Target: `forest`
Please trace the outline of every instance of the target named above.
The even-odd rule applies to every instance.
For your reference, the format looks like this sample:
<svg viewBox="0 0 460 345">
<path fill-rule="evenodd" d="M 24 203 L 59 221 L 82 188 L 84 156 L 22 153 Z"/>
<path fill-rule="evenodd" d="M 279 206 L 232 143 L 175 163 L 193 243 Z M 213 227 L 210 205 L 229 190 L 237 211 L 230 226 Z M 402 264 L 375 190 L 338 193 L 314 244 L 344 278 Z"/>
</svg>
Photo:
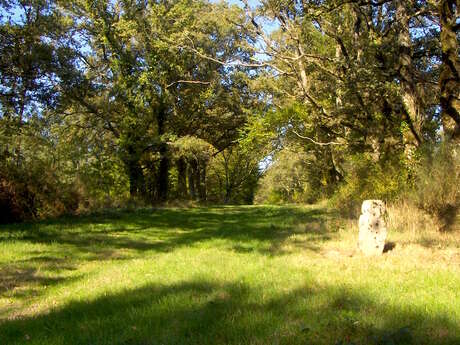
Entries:
<svg viewBox="0 0 460 345">
<path fill-rule="evenodd" d="M 458 32 L 458 5 L 455 0 L 431 1 L 375 0 L 210 2 L 198 0 L 164 1 L 3 0 L 0 4 L 0 202 L 2 223 L 36 219 L 130 205 L 155 205 L 184 200 L 218 204 L 281 203 L 311 203 L 327 199 L 344 213 L 353 215 L 362 200 L 369 197 L 389 201 L 407 199 L 437 218 L 442 229 L 454 221 L 459 202 L 459 160 L 455 143 L 460 136 Z"/>
</svg>

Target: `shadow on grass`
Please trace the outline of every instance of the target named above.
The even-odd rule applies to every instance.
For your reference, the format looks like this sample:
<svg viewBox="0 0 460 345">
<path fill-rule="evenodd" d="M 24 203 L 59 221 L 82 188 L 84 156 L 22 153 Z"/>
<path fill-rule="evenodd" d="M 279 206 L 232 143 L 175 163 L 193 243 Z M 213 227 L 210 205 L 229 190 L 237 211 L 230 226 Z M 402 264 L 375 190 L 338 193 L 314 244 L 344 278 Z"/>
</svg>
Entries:
<svg viewBox="0 0 460 345">
<path fill-rule="evenodd" d="M 197 279 L 172 285 L 151 285 L 106 296 L 88 302 L 72 302 L 60 309 L 54 310 L 47 314 L 27 319 L 6 321 L 0 325 L 0 338 L 4 344 L 117 344 L 121 345 L 186 344 L 380 344 L 424 344 L 437 345 L 459 344 L 459 326 L 446 315 L 426 315 L 424 310 L 409 307 L 401 308 L 379 303 L 362 292 L 347 290 L 336 287 L 307 286 L 273 297 L 262 297 L 264 292 L 240 283 L 216 283 Z"/>
<path fill-rule="evenodd" d="M 81 277 L 80 275 L 62 276 L 61 273 L 66 270 L 76 270 L 76 266 L 68 264 L 62 260 L 50 257 L 33 258 L 28 260 L 18 261 L 14 264 L 10 264 L 6 266 L 0 267 L 0 297 L 13 296 L 17 299 L 26 299 L 35 296 L 39 296 L 44 292 L 42 287 L 50 287 L 66 282 L 77 280 Z M 0 310 L 0 317 L 2 316 Z"/>
<path fill-rule="evenodd" d="M 436 249 L 436 250 L 449 248 L 453 248 L 460 249 L 460 232 L 456 234 L 452 233 L 447 234 L 440 232 L 434 233 L 422 234 L 414 238 L 406 240 L 402 242 L 405 245 L 417 245 L 429 249 Z"/>
<path fill-rule="evenodd" d="M 242 242 L 255 240 L 261 244 L 274 244 L 274 247 L 293 234 L 308 234 L 312 241 L 324 241 L 330 239 L 331 230 L 324 225 L 326 212 L 320 209 L 312 209 L 304 210 L 297 208 L 221 207 L 223 208 L 181 209 L 164 209 L 134 212 L 122 212 L 105 216 L 60 219 L 52 222 L 24 225 L 14 225 L 0 236 L 0 240 L 11 240 L 50 244 L 54 243 L 71 245 L 90 253 L 94 252 L 96 259 L 102 259 L 96 254 L 101 254 L 102 258 L 107 255 L 107 249 L 131 249 L 139 251 L 153 250 L 163 252 L 167 252 L 181 246 L 190 246 L 205 240 L 222 239 L 236 243 L 235 249 Z M 270 254 L 283 254 L 274 250 L 268 250 L 262 245 L 254 249 Z"/>
<path fill-rule="evenodd" d="M 293 250 L 306 250 L 319 251 L 321 243 L 330 239 L 335 231 L 326 224 L 328 215 L 324 209 L 305 209 L 294 207 L 214 207 L 191 209 L 161 209 L 113 212 L 92 216 L 64 218 L 40 223 L 11 225 L 0 231 L 0 241 L 13 241 L 17 243 L 49 244 L 31 257 L 18 261 L 8 262 L 6 267 L 0 266 L 0 297 L 15 287 L 27 289 L 27 285 L 50 285 L 64 280 L 62 271 L 77 269 L 82 262 L 94 260 L 121 260 L 130 259 L 144 255 L 146 251 L 159 252 L 169 252 L 181 247 L 192 247 L 206 241 L 218 241 L 212 246 L 221 246 L 225 249 L 244 254 L 254 252 L 266 255 L 281 255 Z M 302 239 L 291 240 L 288 249 L 283 245 L 294 235 L 303 235 Z M 38 267 L 40 272 L 48 272 L 49 279 L 38 273 Z M 29 249 L 26 254 L 31 254 Z"/>
</svg>

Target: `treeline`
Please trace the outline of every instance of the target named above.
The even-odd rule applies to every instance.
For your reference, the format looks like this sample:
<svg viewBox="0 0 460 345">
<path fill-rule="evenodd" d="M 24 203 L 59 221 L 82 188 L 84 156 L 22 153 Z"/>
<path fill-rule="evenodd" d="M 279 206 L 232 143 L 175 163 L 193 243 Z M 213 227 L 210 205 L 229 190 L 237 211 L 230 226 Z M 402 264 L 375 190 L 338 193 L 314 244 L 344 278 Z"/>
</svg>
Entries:
<svg viewBox="0 0 460 345">
<path fill-rule="evenodd" d="M 198 47 L 200 54 L 212 56 L 225 60 L 249 61 L 252 52 L 242 47 L 240 30 L 229 22 L 242 22 L 242 13 L 238 8 L 198 1 L 169 1 L 151 2 L 119 1 L 6 1 L 2 2 L 1 33 L 1 151 L 0 188 L 2 216 L 6 221 L 39 217 L 126 203 L 130 199 L 138 202 L 155 203 L 178 198 L 232 202 L 250 202 L 254 187 L 245 186 L 251 181 L 253 185 L 258 173 L 257 162 L 236 146 L 239 132 L 246 121 L 248 108 L 257 108 L 257 96 L 249 89 L 248 82 L 252 77 L 239 65 L 220 64 L 201 57 L 188 46 Z"/>
<path fill-rule="evenodd" d="M 172 200 L 196 200 L 218 203 L 283 202 L 314 202 L 328 197 L 346 212 L 354 211 L 363 197 L 392 199 L 411 194 L 415 202 L 433 214 L 455 214 L 459 203 L 457 143 L 460 136 L 458 34 L 458 8 L 455 1 L 328 1 L 271 1 L 234 5 L 187 0 L 173 1 L 86 1 L 2 0 L 0 23 L 0 204 L 3 222 L 137 203 L 160 203 Z M 428 193 L 426 177 L 437 175 L 436 187 Z M 450 191 L 440 196 L 435 191 Z"/>
</svg>

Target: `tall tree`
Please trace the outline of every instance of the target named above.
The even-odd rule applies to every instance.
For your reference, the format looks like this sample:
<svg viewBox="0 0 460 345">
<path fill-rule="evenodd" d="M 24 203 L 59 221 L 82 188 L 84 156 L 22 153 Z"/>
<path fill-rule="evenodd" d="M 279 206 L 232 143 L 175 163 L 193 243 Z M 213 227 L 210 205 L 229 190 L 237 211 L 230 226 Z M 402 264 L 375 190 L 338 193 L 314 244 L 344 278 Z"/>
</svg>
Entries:
<svg viewBox="0 0 460 345">
<path fill-rule="evenodd" d="M 236 30 L 230 26 L 223 26 L 216 16 L 210 16 L 211 12 L 220 16 L 238 16 L 223 5 L 212 5 L 203 1 L 179 1 L 135 3 L 123 1 L 97 3 L 77 1 L 67 5 L 78 32 L 87 39 L 85 43 L 90 49 L 86 56 L 85 79 L 79 88 L 68 91 L 80 109 L 101 124 L 103 129 L 111 131 L 117 139 L 120 155 L 125 164 L 130 181 L 131 195 L 146 195 L 145 181 L 146 165 L 141 166 L 150 152 L 156 154 L 149 156 L 159 162 L 148 165 L 155 170 L 155 187 L 149 192 L 153 198 L 163 200 L 168 197 L 168 173 L 171 165 L 168 144 L 170 136 L 195 135 L 203 137 L 211 134 L 214 123 L 204 120 L 214 105 L 212 93 L 228 85 L 224 74 L 233 72 L 205 59 L 197 59 L 195 55 L 183 49 L 179 43 L 189 41 L 208 55 L 225 57 L 239 53 L 239 46 L 233 43 L 239 39 Z M 233 128 L 239 123 L 231 118 Z M 217 124 L 225 122 L 219 119 Z"/>
<path fill-rule="evenodd" d="M 333 145 L 323 145 L 341 138 L 354 149 L 371 149 L 382 154 L 389 148 L 390 143 L 401 142 L 400 128 L 407 127 L 412 139 L 403 142 L 404 145 L 418 145 L 434 135 L 433 126 L 437 103 L 435 88 L 438 66 L 436 59 L 439 55 L 439 42 L 436 33 L 436 14 L 431 5 L 425 2 L 388 1 L 378 2 L 342 1 L 309 2 L 293 1 L 265 2 L 256 8 L 244 1 L 247 18 L 247 33 L 252 39 L 261 59 L 253 66 L 265 69 L 272 80 L 273 92 L 277 97 L 271 103 L 281 108 L 290 102 L 302 103 L 314 123 L 313 132 L 309 131 L 298 120 L 295 131 L 328 152 Z M 271 22 L 272 32 L 266 31 L 266 21 Z M 292 124 L 285 123 L 288 131 Z"/>
<path fill-rule="evenodd" d="M 442 51 L 442 61 L 441 72 L 439 80 L 440 92 L 440 102 L 442 109 L 442 117 L 444 129 L 448 136 L 455 138 L 460 138 L 460 89 L 459 85 L 460 65 L 458 54 L 458 33 L 459 25 L 458 21 L 459 13 L 459 2 L 454 0 L 441 0 L 438 7 L 441 30 L 440 38 Z"/>
</svg>

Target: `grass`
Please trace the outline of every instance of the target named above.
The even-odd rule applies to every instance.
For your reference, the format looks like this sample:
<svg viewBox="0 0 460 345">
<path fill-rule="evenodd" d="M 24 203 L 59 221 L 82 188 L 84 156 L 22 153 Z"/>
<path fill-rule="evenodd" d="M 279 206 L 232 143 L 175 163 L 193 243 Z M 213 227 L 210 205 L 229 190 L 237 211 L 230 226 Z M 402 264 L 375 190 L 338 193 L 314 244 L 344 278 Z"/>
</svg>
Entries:
<svg viewBox="0 0 460 345">
<path fill-rule="evenodd" d="M 164 209 L 116 212 L 77 218 L 65 218 L 41 223 L 4 226 L 0 229 L 0 344 L 122 344 L 127 345 L 174 344 L 460 344 L 460 235 L 413 230 L 409 232 L 390 229 L 389 239 L 393 248 L 377 259 L 362 257 L 355 249 L 357 229 L 322 207 L 241 206 L 182 209 Z"/>
</svg>

